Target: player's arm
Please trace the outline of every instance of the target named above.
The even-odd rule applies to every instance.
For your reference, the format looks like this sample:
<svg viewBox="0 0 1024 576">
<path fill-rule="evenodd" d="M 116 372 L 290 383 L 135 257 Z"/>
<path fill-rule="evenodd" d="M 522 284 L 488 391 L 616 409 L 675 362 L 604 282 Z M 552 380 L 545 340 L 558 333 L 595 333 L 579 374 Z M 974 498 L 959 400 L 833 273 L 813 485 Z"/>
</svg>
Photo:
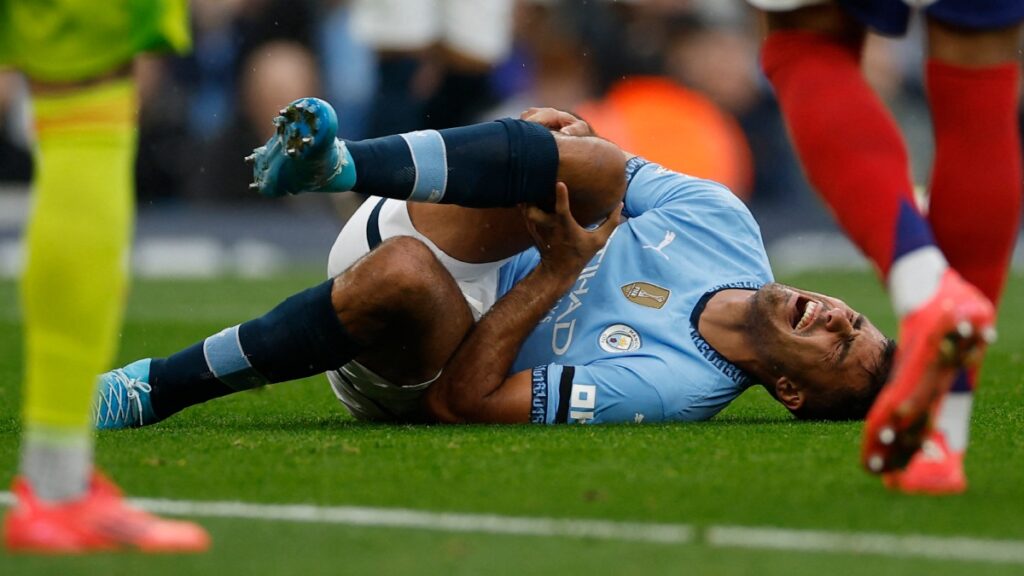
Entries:
<svg viewBox="0 0 1024 576">
<path fill-rule="evenodd" d="M 506 376 L 524 340 L 562 294 L 569 290 L 584 267 L 605 244 L 618 223 L 619 209 L 598 229 L 588 231 L 578 225 L 570 213 L 568 190 L 562 182 L 556 186 L 555 213 L 547 213 L 535 207 L 524 208 L 525 221 L 542 258 L 540 264 L 496 303 L 468 334 L 449 362 L 440 378 L 429 388 L 425 398 L 427 412 L 441 422 L 473 422 L 514 423 L 529 421 L 531 399 L 530 370 Z"/>
</svg>

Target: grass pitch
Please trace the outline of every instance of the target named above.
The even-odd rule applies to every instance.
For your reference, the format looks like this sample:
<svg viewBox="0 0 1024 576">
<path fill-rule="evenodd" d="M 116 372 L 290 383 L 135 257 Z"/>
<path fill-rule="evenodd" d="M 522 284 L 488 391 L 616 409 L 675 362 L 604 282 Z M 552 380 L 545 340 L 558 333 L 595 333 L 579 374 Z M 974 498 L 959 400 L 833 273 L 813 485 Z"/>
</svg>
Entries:
<svg viewBox="0 0 1024 576">
<path fill-rule="evenodd" d="M 701 424 L 588 427 L 492 426 L 389 426 L 360 424 L 348 418 L 321 377 L 228 397 L 190 410 L 152 428 L 98 435 L 98 463 L 133 496 L 201 501 L 359 506 L 490 515 L 685 524 L 700 532 L 723 525 L 905 535 L 910 534 L 1024 541 L 1024 297 L 1024 281 L 1017 277 L 1007 289 L 1000 319 L 1000 341 L 990 350 L 975 413 L 967 467 L 972 487 L 966 495 L 946 498 L 912 498 L 889 493 L 857 467 L 860 423 L 796 423 L 759 388 L 751 391 L 711 422 Z M 0 574 L 310 574 L 333 573 L 395 574 L 658 573 L 717 574 L 1022 574 L 1024 565 L 898 557 L 846 552 L 785 552 L 712 547 L 701 536 L 688 545 L 565 537 L 442 532 L 422 529 L 369 527 L 230 518 L 199 520 L 213 533 L 214 550 L 199 556 L 150 557 L 124 554 L 54 559 L 0 555 Z M 288 295 L 319 280 L 315 275 L 262 281 L 242 280 L 139 282 L 133 292 L 120 355 L 121 364 L 144 356 L 167 355 L 224 327 L 261 314 Z M 16 466 L 21 348 L 14 284 L 0 284 L 0 482 L 7 486 Z M 875 278 L 865 274 L 807 275 L 784 281 L 842 297 L 892 335 L 895 323 Z"/>
</svg>

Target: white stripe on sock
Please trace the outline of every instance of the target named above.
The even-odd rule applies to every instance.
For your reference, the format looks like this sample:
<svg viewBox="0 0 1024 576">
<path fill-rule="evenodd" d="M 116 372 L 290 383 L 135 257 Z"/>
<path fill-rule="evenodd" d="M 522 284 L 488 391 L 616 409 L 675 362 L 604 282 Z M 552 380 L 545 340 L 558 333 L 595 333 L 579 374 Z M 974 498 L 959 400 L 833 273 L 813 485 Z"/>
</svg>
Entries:
<svg viewBox="0 0 1024 576">
<path fill-rule="evenodd" d="M 973 392 L 948 392 L 939 408 L 935 424 L 936 428 L 944 434 L 949 450 L 956 452 L 962 452 L 966 450 L 969 440 L 970 417 L 973 403 Z"/>
<path fill-rule="evenodd" d="M 43 500 L 53 502 L 73 500 L 81 496 L 86 491 L 93 466 L 93 438 L 91 430 L 59 430 L 37 425 L 26 426 L 21 453 L 20 472 L 24 475 L 38 497 Z"/>
<path fill-rule="evenodd" d="M 925 246 L 904 255 L 895 261 L 889 271 L 888 286 L 890 297 L 896 314 L 902 317 L 919 307 L 929 300 L 937 289 L 942 276 L 948 267 L 948 262 L 936 246 Z"/>
</svg>

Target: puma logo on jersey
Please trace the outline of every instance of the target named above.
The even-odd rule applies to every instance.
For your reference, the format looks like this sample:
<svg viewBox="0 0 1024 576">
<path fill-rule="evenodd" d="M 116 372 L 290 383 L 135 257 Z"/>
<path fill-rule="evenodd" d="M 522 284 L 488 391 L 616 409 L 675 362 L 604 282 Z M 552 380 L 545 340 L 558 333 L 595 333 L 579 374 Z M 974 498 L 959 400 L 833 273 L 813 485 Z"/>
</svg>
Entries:
<svg viewBox="0 0 1024 576">
<path fill-rule="evenodd" d="M 655 251 L 667 260 L 669 260 L 669 257 L 661 251 L 674 241 L 676 237 L 675 233 L 671 231 L 666 231 L 665 237 L 662 240 L 658 245 L 645 245 L 641 247 L 644 249 L 651 249 Z"/>
</svg>

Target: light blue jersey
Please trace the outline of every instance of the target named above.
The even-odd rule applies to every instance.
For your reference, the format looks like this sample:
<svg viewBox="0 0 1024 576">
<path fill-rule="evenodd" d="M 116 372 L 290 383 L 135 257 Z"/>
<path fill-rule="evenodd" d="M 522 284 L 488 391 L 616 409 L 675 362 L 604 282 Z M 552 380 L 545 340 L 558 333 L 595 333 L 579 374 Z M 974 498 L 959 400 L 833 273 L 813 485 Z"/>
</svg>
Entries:
<svg viewBox="0 0 1024 576">
<path fill-rule="evenodd" d="M 538 423 L 595 423 L 622 422 L 695 421 L 710 419 L 752 383 L 746 374 L 717 353 L 697 332 L 697 321 L 708 299 L 719 290 L 730 288 L 756 289 L 773 279 L 757 224 L 743 204 L 725 186 L 677 173 L 635 157 L 627 165 L 628 185 L 623 213 L 627 218 L 581 273 L 572 290 L 561 298 L 524 342 L 511 371 L 533 370 L 531 421 Z M 534 248 L 515 257 L 502 268 L 498 291 L 503 294 L 538 264 L 540 256 Z"/>
</svg>

